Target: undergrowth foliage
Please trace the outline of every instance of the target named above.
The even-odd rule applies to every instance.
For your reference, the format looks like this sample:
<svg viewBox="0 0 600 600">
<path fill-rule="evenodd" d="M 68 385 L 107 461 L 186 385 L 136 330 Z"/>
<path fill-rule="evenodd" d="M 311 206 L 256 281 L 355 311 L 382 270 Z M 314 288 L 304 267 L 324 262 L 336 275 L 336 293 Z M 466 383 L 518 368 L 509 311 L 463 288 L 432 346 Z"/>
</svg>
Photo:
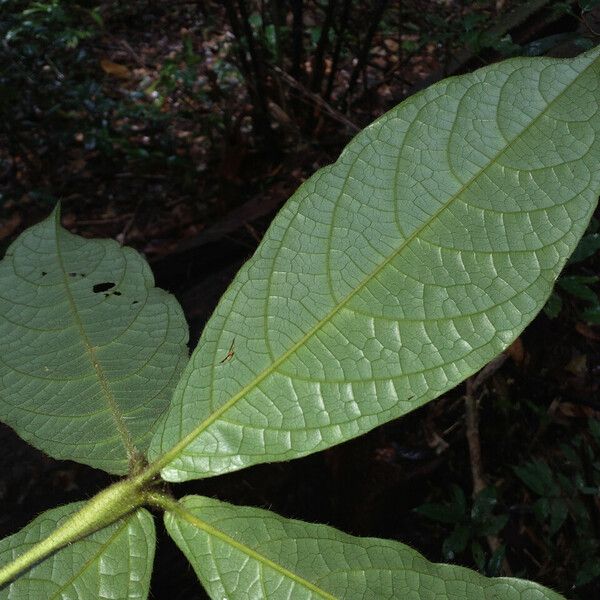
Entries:
<svg viewBox="0 0 600 600">
<path fill-rule="evenodd" d="M 186 354 L 187 326 L 175 298 L 156 288 L 149 267 L 140 255 L 111 241 L 82 239 L 61 228 L 59 210 L 18 237 L 0 264 L 0 417 L 27 441 L 52 456 L 72 459 L 123 477 L 89 501 L 48 510 L 18 533 L 0 542 L 0 598 L 75 597 L 147 598 L 155 544 L 154 519 L 144 506 L 164 510 L 166 530 L 187 557 L 211 598 L 560 598 L 558 594 L 535 583 L 513 578 L 488 578 L 459 566 L 431 563 L 401 542 L 353 537 L 326 526 L 285 519 L 273 513 L 198 496 L 176 499 L 165 484 L 214 476 L 260 463 L 292 459 L 338 444 L 423 405 L 469 377 L 507 347 L 544 306 L 558 276 L 590 222 L 600 189 L 599 48 L 573 59 L 514 59 L 439 83 L 399 105 L 360 133 L 336 161 L 303 184 L 275 219 L 257 251 L 225 293 L 189 361 Z M 526 467 L 517 474 L 528 482 Z"/>
</svg>

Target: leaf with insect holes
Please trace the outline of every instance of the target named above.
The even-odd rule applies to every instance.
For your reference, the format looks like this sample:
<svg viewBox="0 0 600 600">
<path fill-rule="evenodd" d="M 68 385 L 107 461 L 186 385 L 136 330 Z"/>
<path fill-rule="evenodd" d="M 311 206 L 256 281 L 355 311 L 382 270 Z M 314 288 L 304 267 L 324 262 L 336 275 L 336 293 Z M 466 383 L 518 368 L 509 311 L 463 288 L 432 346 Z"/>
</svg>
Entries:
<svg viewBox="0 0 600 600">
<path fill-rule="evenodd" d="M 152 274 L 145 260 L 135 251 L 108 240 L 89 240 L 73 235 L 60 227 L 58 208 L 48 219 L 24 232 L 9 248 L 0 266 L 0 419 L 15 429 L 22 438 L 53 457 L 78 461 L 114 473 L 127 473 L 129 460 L 146 451 L 152 429 L 167 407 L 173 389 L 187 357 L 187 325 L 181 309 L 174 297 L 155 287 Z"/>
<path fill-rule="evenodd" d="M 528 58 L 513 59 L 438 83 L 403 102 L 355 136 L 334 165 L 322 169 L 301 186 L 277 216 L 252 259 L 245 265 L 220 301 L 176 389 L 172 405 L 149 449 L 168 481 L 181 481 L 236 470 L 256 463 L 286 460 L 312 453 L 354 437 L 414 409 L 455 386 L 506 348 L 544 306 L 556 279 L 590 221 L 600 190 L 600 47 L 571 60 Z M 235 354 L 224 361 L 235 338 Z"/>
</svg>

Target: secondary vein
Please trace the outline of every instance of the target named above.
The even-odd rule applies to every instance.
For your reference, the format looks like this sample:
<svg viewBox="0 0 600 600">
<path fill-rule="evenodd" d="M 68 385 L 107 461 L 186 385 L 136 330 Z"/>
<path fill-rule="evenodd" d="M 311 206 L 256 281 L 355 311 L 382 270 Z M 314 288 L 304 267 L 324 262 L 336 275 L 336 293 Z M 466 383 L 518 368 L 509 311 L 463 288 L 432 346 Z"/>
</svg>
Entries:
<svg viewBox="0 0 600 600">
<path fill-rule="evenodd" d="M 599 59 L 596 58 L 570 81 L 552 100 L 548 102 L 536 117 L 532 119 L 518 134 L 490 159 L 488 163 L 469 179 L 432 214 L 429 219 L 403 240 L 401 245 L 391 254 L 343 299 L 330 310 L 323 318 L 316 322 L 311 329 L 286 351 L 227 401 L 194 428 L 169 450 L 150 465 L 147 471 L 147 479 L 151 478 L 175 459 L 203 432 L 248 393 L 255 388 L 301 347 L 337 314 L 342 309 L 371 281 L 405 249 L 413 240 L 456 200 L 461 196 L 482 176 L 492 167 L 505 152 L 541 119 L 554 104 L 568 91 L 575 81 L 583 76 L 586 72 L 597 64 Z"/>
</svg>

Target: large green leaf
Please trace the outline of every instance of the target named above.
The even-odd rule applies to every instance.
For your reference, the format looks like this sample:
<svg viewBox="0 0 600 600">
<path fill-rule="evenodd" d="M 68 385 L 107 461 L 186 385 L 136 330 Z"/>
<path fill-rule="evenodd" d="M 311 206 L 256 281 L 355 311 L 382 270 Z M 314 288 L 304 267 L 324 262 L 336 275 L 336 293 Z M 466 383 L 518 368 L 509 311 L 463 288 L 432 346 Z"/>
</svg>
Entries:
<svg viewBox="0 0 600 600">
<path fill-rule="evenodd" d="M 327 526 L 286 519 L 265 510 L 234 506 L 200 496 L 189 496 L 181 502 L 182 508 L 166 513 L 165 520 L 168 531 L 191 563 L 210 596 L 215 599 L 245 600 L 266 598 L 273 600 L 344 599 L 463 600 L 559 600 L 561 596 L 535 583 L 512 578 L 488 579 L 469 569 L 452 565 L 430 563 L 417 552 L 400 543 L 381 539 L 353 537 Z"/>
<path fill-rule="evenodd" d="M 79 541 L 69 545 L 38 564 L 10 584 L 0 589 L 0 600 L 96 600 L 100 599 L 139 600 L 147 598 L 155 548 L 155 530 L 152 516 L 143 508 L 133 514 Z M 37 542 L 47 537 L 58 526 L 85 503 L 81 502 L 63 506 L 43 513 L 22 530 L 0 542 L 0 565 L 5 565 L 27 550 Z"/>
<path fill-rule="evenodd" d="M 600 190 L 600 48 L 574 59 L 514 59 L 439 83 L 407 100 L 368 127 L 349 144 L 335 164 L 321 170 L 301 186 L 274 221 L 259 248 L 221 300 L 177 388 L 164 425 L 151 444 L 151 457 L 167 452 L 159 463 L 164 478 L 174 481 L 213 475 L 261 462 L 290 459 L 339 443 L 416 408 L 464 380 L 509 345 L 543 306 L 562 267 L 587 226 Z"/>
<path fill-rule="evenodd" d="M 88 240 L 71 234 L 60 227 L 59 213 L 56 209 L 49 218 L 26 231 L 11 245 L 0 266 L 0 419 L 15 429 L 21 437 L 54 457 L 74 460 L 115 473 L 127 473 L 129 459 L 147 450 L 152 428 L 165 410 L 186 357 L 187 326 L 177 300 L 156 287 L 149 266 L 138 253 L 109 240 Z"/>
</svg>

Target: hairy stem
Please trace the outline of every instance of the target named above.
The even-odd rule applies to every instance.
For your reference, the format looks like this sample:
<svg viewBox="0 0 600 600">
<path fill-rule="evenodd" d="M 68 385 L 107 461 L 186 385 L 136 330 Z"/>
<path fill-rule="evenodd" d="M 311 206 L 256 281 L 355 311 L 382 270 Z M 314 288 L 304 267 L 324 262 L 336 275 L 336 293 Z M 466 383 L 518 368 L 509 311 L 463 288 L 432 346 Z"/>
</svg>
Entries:
<svg viewBox="0 0 600 600">
<path fill-rule="evenodd" d="M 67 545 L 85 537 L 111 524 L 134 510 L 144 502 L 144 492 L 142 486 L 141 479 L 138 477 L 133 479 L 124 479 L 103 490 L 95 496 L 47 537 L 32 547 L 9 564 L 0 567 L 0 588 L 13 580 L 23 572 Z"/>
</svg>

